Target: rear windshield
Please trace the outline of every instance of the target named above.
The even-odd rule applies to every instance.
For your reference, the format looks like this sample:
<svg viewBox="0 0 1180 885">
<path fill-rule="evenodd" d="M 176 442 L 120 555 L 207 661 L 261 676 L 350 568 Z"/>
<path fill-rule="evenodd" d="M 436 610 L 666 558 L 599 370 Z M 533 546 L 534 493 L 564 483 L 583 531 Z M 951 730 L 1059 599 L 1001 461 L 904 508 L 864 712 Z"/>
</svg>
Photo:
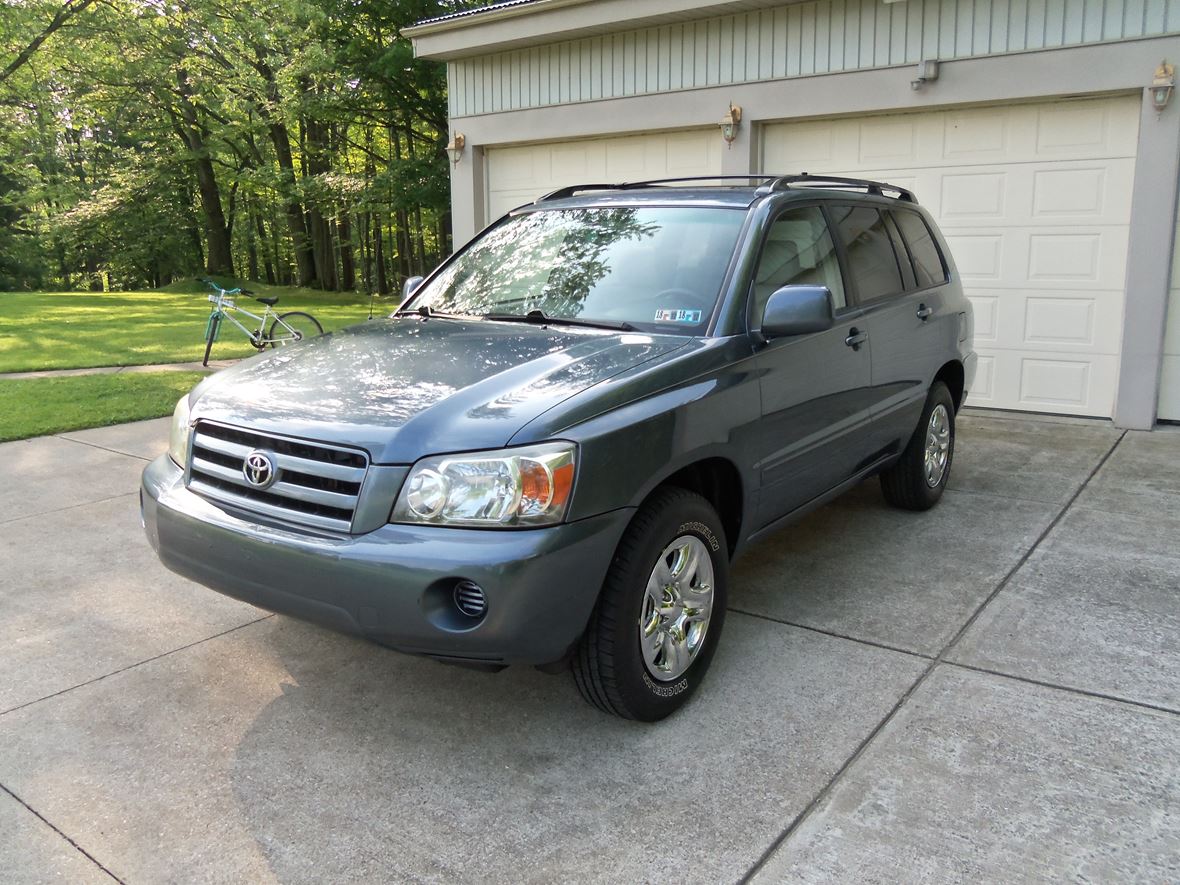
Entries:
<svg viewBox="0 0 1180 885">
<path fill-rule="evenodd" d="M 500 314 L 521 315 L 540 309 L 546 316 L 629 324 L 639 330 L 662 333 L 701 334 L 709 321 L 745 215 L 744 210 L 715 207 L 616 207 L 534 211 L 513 217 L 484 234 L 414 297 L 412 307 L 427 305 L 436 312 L 480 316 Z"/>
</svg>

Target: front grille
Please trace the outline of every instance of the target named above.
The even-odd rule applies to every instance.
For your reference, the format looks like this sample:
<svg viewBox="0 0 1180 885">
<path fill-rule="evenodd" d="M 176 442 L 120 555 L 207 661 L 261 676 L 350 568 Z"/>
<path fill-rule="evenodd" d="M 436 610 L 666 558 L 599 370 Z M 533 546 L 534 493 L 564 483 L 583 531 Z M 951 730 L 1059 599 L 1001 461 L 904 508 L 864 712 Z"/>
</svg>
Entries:
<svg viewBox="0 0 1180 885">
<path fill-rule="evenodd" d="M 189 490 L 210 500 L 264 516 L 312 527 L 344 532 L 349 532 L 368 464 L 365 453 L 316 442 L 294 440 L 202 421 L 197 423 L 193 436 L 187 485 Z M 256 486 L 248 480 L 244 469 L 248 455 L 256 451 L 264 453 L 275 466 L 275 475 L 265 487 Z"/>
</svg>

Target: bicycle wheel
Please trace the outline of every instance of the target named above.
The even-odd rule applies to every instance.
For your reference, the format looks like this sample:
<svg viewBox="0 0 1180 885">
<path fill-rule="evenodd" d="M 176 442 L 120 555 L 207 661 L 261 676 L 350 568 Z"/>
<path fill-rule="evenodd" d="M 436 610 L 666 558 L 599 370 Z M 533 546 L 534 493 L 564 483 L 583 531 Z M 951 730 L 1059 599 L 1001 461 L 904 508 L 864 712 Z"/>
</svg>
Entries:
<svg viewBox="0 0 1180 885">
<path fill-rule="evenodd" d="M 207 367 L 211 351 L 213 344 L 217 337 L 221 318 L 219 313 L 214 313 L 210 318 L 207 326 L 206 339 L 206 346 L 202 363 L 203 366 Z"/>
<path fill-rule="evenodd" d="M 323 328 L 315 318 L 304 312 L 294 311 L 279 315 L 272 323 L 268 331 L 266 343 L 273 347 L 281 346 L 323 334 Z"/>
</svg>

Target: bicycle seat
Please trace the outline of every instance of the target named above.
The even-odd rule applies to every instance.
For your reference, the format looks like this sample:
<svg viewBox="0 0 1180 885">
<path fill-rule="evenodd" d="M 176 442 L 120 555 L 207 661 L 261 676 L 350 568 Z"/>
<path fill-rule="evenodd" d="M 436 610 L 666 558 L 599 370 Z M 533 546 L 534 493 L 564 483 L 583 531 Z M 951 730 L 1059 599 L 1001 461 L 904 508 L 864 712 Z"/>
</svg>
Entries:
<svg viewBox="0 0 1180 885">
<path fill-rule="evenodd" d="M 273 306 L 279 302 L 279 296 L 271 296 L 265 297 L 255 296 L 255 300 L 266 305 Z"/>
</svg>

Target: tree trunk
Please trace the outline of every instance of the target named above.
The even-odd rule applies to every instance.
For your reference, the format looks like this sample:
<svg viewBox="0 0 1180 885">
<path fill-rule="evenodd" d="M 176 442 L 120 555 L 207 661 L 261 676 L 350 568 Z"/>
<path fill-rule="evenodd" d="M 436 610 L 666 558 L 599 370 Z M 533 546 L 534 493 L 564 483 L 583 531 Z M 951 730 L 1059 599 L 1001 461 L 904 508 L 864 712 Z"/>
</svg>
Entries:
<svg viewBox="0 0 1180 885">
<path fill-rule="evenodd" d="M 298 286 L 311 286 L 316 280 L 315 263 L 301 205 L 293 196 L 296 188 L 296 179 L 289 133 L 285 125 L 277 122 L 272 122 L 269 127 L 269 133 L 276 155 L 283 187 L 288 192 L 284 208 L 297 271 Z"/>
<path fill-rule="evenodd" d="M 377 291 L 381 297 L 390 293 L 384 250 L 383 222 L 380 214 L 374 213 L 372 226 L 374 237 L 375 266 Z"/>
<path fill-rule="evenodd" d="M 337 221 L 337 236 L 340 254 L 340 266 L 341 270 L 340 283 L 341 288 L 346 291 L 353 291 L 356 287 L 355 258 L 352 237 L 350 217 L 346 211 L 341 211 Z"/>
<path fill-rule="evenodd" d="M 248 203 L 246 207 L 247 217 L 245 227 L 246 235 L 247 265 L 247 274 L 249 280 L 259 280 L 259 270 L 258 251 L 255 236 L 255 227 L 251 222 L 254 216 L 252 204 Z"/>
<path fill-rule="evenodd" d="M 206 271 L 210 274 L 233 275 L 232 254 L 228 229 L 222 207 L 220 192 L 196 109 L 190 100 L 191 92 L 186 73 L 180 69 L 176 75 L 178 102 L 177 132 L 193 156 L 193 163 L 205 224 L 207 250 L 206 257 Z"/>
<path fill-rule="evenodd" d="M 267 284 L 276 285 L 274 266 L 278 257 L 273 254 L 272 243 L 268 240 L 263 222 L 259 215 L 254 215 L 254 221 L 259 244 L 261 243 L 263 267 Z"/>
</svg>

